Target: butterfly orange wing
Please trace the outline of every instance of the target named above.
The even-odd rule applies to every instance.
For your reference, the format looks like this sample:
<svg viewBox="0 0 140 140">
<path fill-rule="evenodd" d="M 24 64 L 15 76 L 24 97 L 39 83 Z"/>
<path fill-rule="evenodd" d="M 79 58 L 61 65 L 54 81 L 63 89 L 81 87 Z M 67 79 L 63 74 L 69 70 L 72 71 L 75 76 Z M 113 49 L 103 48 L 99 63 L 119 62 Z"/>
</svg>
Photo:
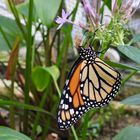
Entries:
<svg viewBox="0 0 140 140">
<path fill-rule="evenodd" d="M 62 129 L 66 129 L 70 127 L 71 125 L 77 121 L 77 119 L 81 117 L 85 111 L 85 105 L 80 92 L 80 74 L 82 62 L 81 59 L 78 59 L 74 65 L 72 69 L 69 74 L 64 87 L 61 98 L 59 108 L 57 119 L 58 119 L 58 124 L 61 130 Z"/>
</svg>

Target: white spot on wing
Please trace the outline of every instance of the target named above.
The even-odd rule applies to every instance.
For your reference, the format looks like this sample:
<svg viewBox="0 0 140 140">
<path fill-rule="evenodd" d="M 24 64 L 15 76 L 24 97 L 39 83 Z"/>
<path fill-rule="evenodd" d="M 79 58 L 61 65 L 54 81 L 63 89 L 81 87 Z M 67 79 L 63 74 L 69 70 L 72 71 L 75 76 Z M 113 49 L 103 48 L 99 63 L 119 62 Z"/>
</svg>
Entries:
<svg viewBox="0 0 140 140">
<path fill-rule="evenodd" d="M 69 81 L 67 78 L 66 83 L 67 86 L 69 82 Z"/>
<path fill-rule="evenodd" d="M 69 102 L 72 102 L 72 98 L 70 96 L 69 98 Z"/>
<path fill-rule="evenodd" d="M 68 94 L 66 94 L 66 98 L 68 98 Z"/>
<path fill-rule="evenodd" d="M 60 103 L 61 104 L 65 103 L 64 102 L 63 98 Z"/>
<path fill-rule="evenodd" d="M 63 94 L 65 95 L 66 91 L 67 90 L 63 90 Z"/>
<path fill-rule="evenodd" d="M 62 106 L 62 109 L 64 109 L 65 105 L 64 103 Z"/>
<path fill-rule="evenodd" d="M 73 115 L 74 113 L 74 109 L 70 109 L 70 114 Z"/>
<path fill-rule="evenodd" d="M 65 105 L 65 109 L 67 110 L 68 109 L 68 105 L 66 103 Z"/>
</svg>

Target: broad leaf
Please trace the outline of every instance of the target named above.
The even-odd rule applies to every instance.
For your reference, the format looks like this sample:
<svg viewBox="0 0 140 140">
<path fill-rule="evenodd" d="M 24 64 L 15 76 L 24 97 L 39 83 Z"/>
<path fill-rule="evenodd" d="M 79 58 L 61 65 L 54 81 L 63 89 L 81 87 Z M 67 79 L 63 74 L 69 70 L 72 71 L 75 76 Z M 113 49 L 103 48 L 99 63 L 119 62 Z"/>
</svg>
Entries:
<svg viewBox="0 0 140 140">
<path fill-rule="evenodd" d="M 4 37 L 3 38 L 3 33 L 2 33 L 3 31 L 6 37 L 9 42 L 9 43 L 11 47 L 14 43 L 14 40 L 15 42 L 17 35 L 20 39 L 21 38 L 23 37 L 21 32 L 15 21 L 15 20 L 8 18 L 9 17 L 0 16 L 0 29 L 1 27 L 0 34 L 0 50 L 8 50 L 9 48 L 9 46 L 8 46 L 6 41 Z M 22 27 L 25 29 L 25 26 Z"/>
<path fill-rule="evenodd" d="M 37 68 L 36 66 L 33 70 L 32 75 L 32 79 L 34 83 L 36 88 L 37 88 L 38 91 L 43 91 L 47 86 L 50 80 L 50 76 L 43 67 L 39 66 Z"/>
<path fill-rule="evenodd" d="M 25 2 L 20 4 L 16 6 L 16 7 L 18 11 L 21 15 L 25 15 L 23 16 L 27 18 L 28 17 L 29 5 L 29 1 L 27 1 Z M 36 21 L 37 17 L 35 12 L 35 8 L 33 6 L 33 21 Z"/>
<path fill-rule="evenodd" d="M 137 47 L 127 46 L 119 46 L 118 49 L 119 51 L 132 60 L 139 64 L 140 64 L 140 49 L 136 48 Z"/>
<path fill-rule="evenodd" d="M 18 36 L 22 37 L 22 34 L 20 30 L 15 21 L 15 20 L 8 18 L 9 17 L 0 16 L 0 25 L 3 30 L 6 34 L 8 34 L 12 36 Z M 23 28 L 25 29 L 24 25 Z"/>
<path fill-rule="evenodd" d="M 32 74 L 32 79 L 38 91 L 43 91 L 47 86 L 50 81 L 50 76 L 52 77 L 55 82 L 58 78 L 59 76 L 59 71 L 57 67 L 55 66 L 47 67 L 43 67 L 39 66 L 35 68 L 34 67 Z"/>
<path fill-rule="evenodd" d="M 113 140 L 140 140 L 140 126 L 131 126 L 133 125 L 129 126 L 121 130 L 121 132 L 114 137 Z"/>
<path fill-rule="evenodd" d="M 140 105 L 140 94 L 135 94 L 137 95 L 130 96 L 122 101 L 123 104 L 132 105 Z"/>
<path fill-rule="evenodd" d="M 2 34 L 0 31 L 0 51 L 4 51 L 2 50 L 6 51 L 10 49 Z M 11 36 L 7 34 L 6 35 L 7 38 L 10 43 L 10 44 L 14 43 L 14 39 L 16 38 Z"/>
<path fill-rule="evenodd" d="M 129 42 L 134 43 L 140 42 L 140 34 L 135 34 L 137 35 L 134 35 L 131 41 Z"/>
<path fill-rule="evenodd" d="M 28 11 L 29 7 L 28 9 L 29 5 L 29 1 L 27 1 L 25 2 L 18 5 L 17 5 L 16 9 L 17 7 L 18 12 L 26 17 L 28 17 Z"/>
<path fill-rule="evenodd" d="M 23 134 L 17 131 L 7 127 L 1 126 L 0 127 L 0 140 L 30 140 L 32 139 Z"/>
<path fill-rule="evenodd" d="M 47 67 L 43 68 L 51 75 L 54 81 L 57 81 L 59 77 L 60 73 L 58 67 L 54 65 L 55 66 Z"/>
<path fill-rule="evenodd" d="M 47 25 L 49 27 L 51 26 L 58 11 L 59 7 L 61 3 L 61 0 L 34 0 L 34 4 L 37 15 L 41 20 L 43 24 Z"/>
</svg>

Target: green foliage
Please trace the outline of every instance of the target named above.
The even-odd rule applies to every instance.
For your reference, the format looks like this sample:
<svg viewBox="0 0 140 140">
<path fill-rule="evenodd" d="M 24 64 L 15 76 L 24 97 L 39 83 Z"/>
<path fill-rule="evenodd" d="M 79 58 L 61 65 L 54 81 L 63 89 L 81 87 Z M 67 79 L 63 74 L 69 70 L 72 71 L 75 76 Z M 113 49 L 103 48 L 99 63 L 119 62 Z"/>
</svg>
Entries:
<svg viewBox="0 0 140 140">
<path fill-rule="evenodd" d="M 61 0 L 56 0 L 58 1 L 54 0 L 35 0 L 34 3 L 36 12 L 38 16 L 41 20 L 43 24 L 47 25 L 49 27 L 51 26 L 57 13 L 61 3 Z"/>
<path fill-rule="evenodd" d="M 0 106 L 14 106 L 18 108 L 23 109 L 35 111 L 44 113 L 48 113 L 49 114 L 48 112 L 41 108 L 31 105 L 26 104 L 12 100 L 2 100 L 1 98 L 0 102 Z"/>
<path fill-rule="evenodd" d="M 121 101 L 123 104 L 132 105 L 140 105 L 140 94 L 135 94 L 137 95 L 130 96 L 127 98 Z"/>
<path fill-rule="evenodd" d="M 0 37 L 0 41 L 1 39 L 0 44 L 0 49 L 3 50 L 9 50 L 14 43 L 16 39 L 17 35 L 20 39 L 24 38 L 22 36 L 22 34 L 16 22 L 15 21 L 15 20 L 8 18 L 9 17 L 0 16 L 0 22 L 1 20 L 0 25 L 0 32 L 1 30 Z M 24 24 L 23 27 L 25 30 Z"/>
<path fill-rule="evenodd" d="M 9 97 L 3 96 L 0 102 L 0 106 L 5 109 L 10 113 L 9 125 L 13 128 L 17 128 L 30 136 L 34 139 L 38 138 L 43 140 L 46 139 L 46 135 L 52 131 L 57 132 L 60 136 L 64 136 L 64 133 L 59 130 L 56 125 L 56 114 L 61 93 L 62 88 L 64 85 L 69 65 L 68 63 L 69 47 L 73 48 L 73 41 L 71 36 L 72 26 L 67 24 L 58 31 L 56 29 L 54 20 L 57 15 L 59 15 L 63 8 L 65 8 L 64 1 L 60 0 L 30 0 L 25 3 L 16 6 L 9 0 L 7 2 L 10 9 L 14 16 L 14 20 L 0 15 L 0 50 L 8 50 L 9 54 L 9 60 L 8 67 L 6 64 L 6 71 L 11 70 L 13 64 L 14 64 L 14 68 L 11 80 L 11 86 L 4 84 L 10 93 Z M 122 16 L 120 12 L 117 12 L 112 15 L 111 20 L 107 25 L 95 25 L 90 29 L 85 31 L 85 39 L 82 45 L 87 48 L 87 44 L 92 44 L 96 50 L 104 50 L 100 57 L 104 60 L 104 54 L 111 46 L 115 47 L 123 54 L 135 62 L 135 66 L 131 66 L 131 65 L 106 61 L 110 66 L 118 68 L 122 70 L 129 70 L 130 73 L 123 79 L 123 85 L 134 75 L 140 70 L 139 63 L 140 65 L 140 52 L 139 48 L 136 48 L 136 43 L 140 41 L 140 35 L 138 34 L 133 36 L 132 40 L 128 39 L 131 32 L 126 28 L 127 20 L 122 20 Z M 88 112 L 81 120 L 81 122 L 78 128 L 72 127 L 66 135 L 66 139 L 75 139 L 75 140 L 99 137 L 102 129 L 105 125 L 113 119 L 112 116 L 117 114 L 114 108 L 109 107 L 104 109 L 94 109 Z M 26 139 L 30 139 L 16 131 L 9 129 L 11 128 L 0 127 L 0 139 L 14 139 L 20 136 L 18 140 Z M 125 137 L 127 131 L 132 139 L 139 133 L 136 127 L 130 126 L 118 134 L 113 140 L 118 140 Z M 19 36 L 19 48 L 24 45 L 27 51 L 25 53 L 26 57 L 25 60 L 21 59 L 18 59 L 18 50 L 13 54 L 14 43 L 16 40 Z M 132 96 L 122 101 L 122 103 L 130 105 L 139 105 L 140 96 L 139 95 Z M 102 10 L 101 20 L 103 19 L 104 13 L 104 6 L 107 6 L 111 10 L 112 1 L 105 0 L 101 10 Z M 70 14 L 72 21 L 74 21 L 80 1 L 77 1 L 74 9 Z M 21 98 L 15 94 L 15 88 L 17 85 L 20 92 Z M 36 42 L 36 35 L 38 31 L 41 35 L 40 41 Z M 122 0 L 118 0 L 118 7 L 121 7 Z M 5 66 L 5 62 L 4 61 L 0 63 Z M 129 133 L 131 127 L 134 131 Z M 24 26 L 21 22 L 21 18 L 24 22 Z M 20 126 L 15 126 L 18 122 Z M 32 27 L 34 28 L 34 32 L 32 31 Z M 94 116 L 96 120 L 92 120 Z"/>
<path fill-rule="evenodd" d="M 140 139 L 140 126 L 129 126 L 121 130 L 121 132 L 112 139 L 114 140 L 136 140 Z"/>
<path fill-rule="evenodd" d="M 38 66 L 34 68 L 32 74 L 32 78 L 35 85 L 38 91 L 42 91 L 47 87 L 49 82 L 50 82 L 50 76 L 52 77 L 55 82 L 56 82 L 59 77 L 60 73 L 59 75 L 59 70 L 56 66 L 46 67 L 44 67 Z"/>
<path fill-rule="evenodd" d="M 139 56 L 140 52 L 140 49 L 136 48 L 136 47 L 124 45 L 123 47 L 122 45 L 118 47 L 118 50 L 126 56 L 138 64 L 140 64 L 140 60 L 139 62 L 140 58 L 140 54 Z"/>
<path fill-rule="evenodd" d="M 32 79 L 35 85 L 37 90 L 39 91 L 43 91 L 48 85 L 48 84 L 50 81 L 50 77 L 48 73 L 49 72 L 45 72 L 47 71 L 43 68 L 39 66 L 37 68 L 36 66 L 33 70 L 32 75 Z"/>
<path fill-rule="evenodd" d="M 123 69 L 135 70 L 139 71 L 140 70 L 139 66 L 134 66 L 136 67 L 132 66 L 126 64 L 118 63 L 111 61 L 107 61 L 109 60 L 105 61 L 106 63 L 113 67 L 115 67 Z"/>
<path fill-rule="evenodd" d="M 17 5 L 17 9 L 19 13 L 20 14 L 26 18 L 28 18 L 29 6 L 29 1 L 27 1 L 19 5 Z M 38 18 L 37 19 L 37 15 L 34 7 L 33 10 L 33 21 L 35 21 L 36 22 Z"/>
<path fill-rule="evenodd" d="M 0 25 L 0 26 L 6 34 L 7 34 L 14 37 L 17 36 L 22 37 L 22 34 L 15 20 L 9 18 L 4 16 L 0 16 L 0 22 L 1 20 Z M 23 24 L 23 28 L 26 28 L 24 26 Z"/>
<path fill-rule="evenodd" d="M 132 45 L 130 44 L 135 43 L 140 42 L 140 34 L 136 34 L 136 36 L 135 34 L 129 44 Z"/>
<path fill-rule="evenodd" d="M 0 140 L 31 140 L 31 139 L 23 134 L 16 131 L 7 127 L 0 126 Z"/>
<path fill-rule="evenodd" d="M 112 1 L 110 0 L 111 1 L 105 0 L 104 1 L 105 4 L 111 11 L 112 7 Z"/>
</svg>

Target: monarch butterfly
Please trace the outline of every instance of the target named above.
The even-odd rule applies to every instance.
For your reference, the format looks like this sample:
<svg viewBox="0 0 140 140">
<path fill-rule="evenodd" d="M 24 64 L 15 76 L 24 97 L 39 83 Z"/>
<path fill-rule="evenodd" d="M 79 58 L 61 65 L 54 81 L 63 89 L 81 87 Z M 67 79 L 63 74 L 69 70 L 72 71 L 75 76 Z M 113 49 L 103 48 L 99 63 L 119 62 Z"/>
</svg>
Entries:
<svg viewBox="0 0 140 140">
<path fill-rule="evenodd" d="M 65 83 L 60 102 L 59 107 L 57 119 L 59 128 L 63 130 L 67 129 L 73 124 L 85 113 L 91 108 L 97 107 L 101 107 L 107 104 L 114 98 L 118 91 L 120 87 L 121 83 L 121 77 L 120 73 L 108 65 L 100 59 L 97 57 L 98 53 L 94 51 L 91 47 L 85 49 L 85 48 L 80 47 L 78 48 L 80 57 L 77 60 L 73 66 L 71 70 Z"/>
</svg>

